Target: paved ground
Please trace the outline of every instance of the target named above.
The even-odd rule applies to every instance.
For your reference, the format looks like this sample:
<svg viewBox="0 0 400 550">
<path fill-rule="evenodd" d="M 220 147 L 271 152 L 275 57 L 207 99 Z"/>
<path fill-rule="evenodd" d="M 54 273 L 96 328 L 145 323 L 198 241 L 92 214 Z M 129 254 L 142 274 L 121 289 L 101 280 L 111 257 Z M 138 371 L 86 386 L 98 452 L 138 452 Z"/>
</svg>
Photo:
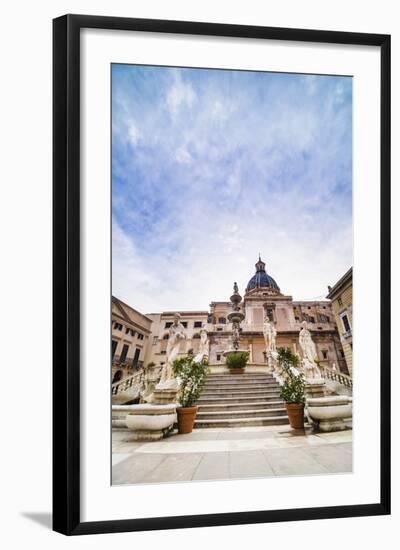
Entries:
<svg viewBox="0 0 400 550">
<path fill-rule="evenodd" d="M 277 476 L 343 473 L 352 471 L 352 431 L 314 434 L 308 429 L 304 432 L 295 432 L 285 425 L 272 427 L 223 429 L 197 429 L 191 434 L 176 434 L 157 442 L 133 442 L 131 432 L 126 430 L 113 429 L 112 480 L 114 484 L 158 483 L 196 480 L 237 479 Z"/>
</svg>

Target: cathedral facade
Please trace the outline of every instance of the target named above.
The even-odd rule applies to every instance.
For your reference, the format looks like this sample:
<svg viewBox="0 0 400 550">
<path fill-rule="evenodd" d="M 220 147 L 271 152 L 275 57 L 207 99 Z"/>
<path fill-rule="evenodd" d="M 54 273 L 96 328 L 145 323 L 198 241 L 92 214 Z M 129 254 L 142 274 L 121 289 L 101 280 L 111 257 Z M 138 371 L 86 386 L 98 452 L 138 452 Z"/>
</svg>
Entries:
<svg viewBox="0 0 400 550">
<path fill-rule="evenodd" d="M 265 366 L 267 362 L 263 329 L 264 321 L 267 316 L 277 330 L 276 347 L 288 347 L 295 353 L 300 354 L 299 343 L 299 334 L 302 322 L 306 322 L 316 346 L 320 365 L 348 374 L 345 358 L 334 315 L 330 301 L 293 301 L 292 297 L 282 293 L 276 281 L 267 273 L 265 264 L 260 257 L 255 266 L 255 272 L 247 284 L 240 307 L 245 315 L 240 332 L 240 347 L 249 351 L 249 364 L 255 368 Z M 228 315 L 232 308 L 231 301 L 212 301 L 208 310 L 198 311 L 179 311 L 186 334 L 186 339 L 181 344 L 180 354 L 185 354 L 191 349 L 195 354 L 199 345 L 201 327 L 205 327 L 208 333 L 209 343 L 209 365 L 214 369 L 223 368 L 225 351 L 231 348 L 232 338 L 232 325 L 228 320 Z M 146 355 L 146 363 L 152 362 L 160 366 L 164 365 L 168 338 L 168 331 L 172 324 L 175 311 L 145 314 L 151 321 L 151 335 Z"/>
</svg>

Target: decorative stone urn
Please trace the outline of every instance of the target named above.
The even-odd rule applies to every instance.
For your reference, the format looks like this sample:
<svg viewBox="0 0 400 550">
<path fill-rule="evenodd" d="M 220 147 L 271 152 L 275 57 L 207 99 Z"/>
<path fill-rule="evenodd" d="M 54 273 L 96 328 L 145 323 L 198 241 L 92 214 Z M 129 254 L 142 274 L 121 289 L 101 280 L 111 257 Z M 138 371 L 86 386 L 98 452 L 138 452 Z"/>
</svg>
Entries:
<svg viewBox="0 0 400 550">
<path fill-rule="evenodd" d="M 145 441 L 160 440 L 172 430 L 173 426 L 177 419 L 175 403 L 162 405 L 146 404 L 136 405 L 131 408 L 128 413 L 125 420 L 127 427 L 133 431 L 132 435 L 134 440 Z"/>
<path fill-rule="evenodd" d="M 308 398 L 306 402 L 308 418 L 312 423 L 314 428 L 324 432 L 338 431 L 348 429 L 348 426 L 352 418 L 352 398 L 348 396 L 343 395 L 341 396 L 329 396 L 317 398 Z"/>
</svg>

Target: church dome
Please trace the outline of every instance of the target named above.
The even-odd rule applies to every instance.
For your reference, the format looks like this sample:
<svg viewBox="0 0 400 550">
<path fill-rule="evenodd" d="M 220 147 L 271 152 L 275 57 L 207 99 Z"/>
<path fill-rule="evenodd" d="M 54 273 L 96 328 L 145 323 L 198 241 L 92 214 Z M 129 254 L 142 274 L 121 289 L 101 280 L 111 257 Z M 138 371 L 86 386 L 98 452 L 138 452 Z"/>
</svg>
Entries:
<svg viewBox="0 0 400 550">
<path fill-rule="evenodd" d="M 280 291 L 280 290 L 276 282 L 265 270 L 265 264 L 259 256 L 259 261 L 255 264 L 256 270 L 255 274 L 250 280 L 246 288 L 246 292 L 247 292 L 256 288 L 271 288 Z"/>
</svg>

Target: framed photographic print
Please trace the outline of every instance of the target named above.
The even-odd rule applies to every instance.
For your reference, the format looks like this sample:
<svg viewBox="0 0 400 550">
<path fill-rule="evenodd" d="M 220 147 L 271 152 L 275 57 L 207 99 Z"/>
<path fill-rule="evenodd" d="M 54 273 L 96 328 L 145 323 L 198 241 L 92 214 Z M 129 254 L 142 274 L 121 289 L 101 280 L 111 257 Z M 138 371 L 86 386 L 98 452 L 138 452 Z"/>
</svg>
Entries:
<svg viewBox="0 0 400 550">
<path fill-rule="evenodd" d="M 54 529 L 67 535 L 390 514 L 390 36 L 382 35 L 188 22 L 68 15 L 54 21 Z"/>
</svg>

